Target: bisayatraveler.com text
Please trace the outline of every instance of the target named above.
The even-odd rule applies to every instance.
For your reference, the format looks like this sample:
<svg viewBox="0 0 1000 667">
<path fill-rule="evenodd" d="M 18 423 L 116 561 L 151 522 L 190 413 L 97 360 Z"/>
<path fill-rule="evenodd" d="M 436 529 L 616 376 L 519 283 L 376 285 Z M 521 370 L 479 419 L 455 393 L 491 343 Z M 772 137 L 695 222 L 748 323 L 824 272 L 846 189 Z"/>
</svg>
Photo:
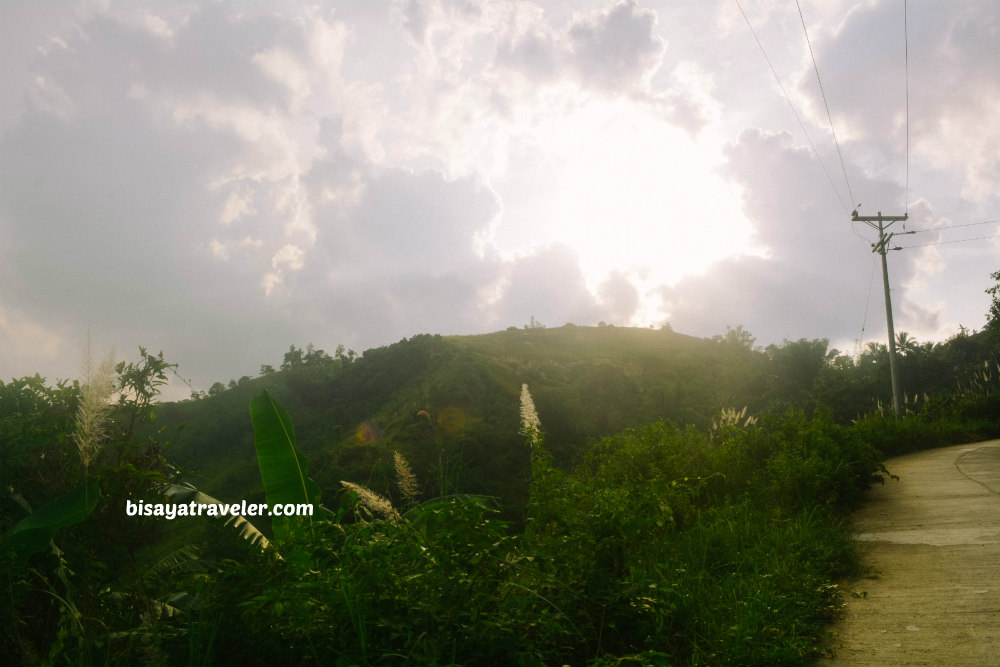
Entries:
<svg viewBox="0 0 1000 667">
<path fill-rule="evenodd" d="M 126 516 L 162 517 L 170 520 L 181 517 L 207 516 L 211 517 L 264 516 L 313 516 L 313 507 L 312 503 L 296 504 L 277 504 L 270 506 L 265 503 L 248 503 L 244 500 L 239 503 L 197 503 L 193 501 L 189 503 L 147 503 L 141 499 L 137 503 L 127 498 L 125 508 Z"/>
</svg>

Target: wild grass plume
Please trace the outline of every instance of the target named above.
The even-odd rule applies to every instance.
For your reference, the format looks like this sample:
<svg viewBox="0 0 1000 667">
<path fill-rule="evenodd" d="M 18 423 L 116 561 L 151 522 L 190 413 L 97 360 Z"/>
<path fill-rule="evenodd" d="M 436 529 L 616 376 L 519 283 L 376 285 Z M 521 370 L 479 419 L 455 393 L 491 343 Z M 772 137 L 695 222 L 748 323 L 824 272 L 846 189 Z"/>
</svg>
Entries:
<svg viewBox="0 0 1000 667">
<path fill-rule="evenodd" d="M 713 420 L 711 427 L 713 432 L 721 428 L 732 426 L 746 428 L 757 423 L 757 417 L 747 415 L 747 405 L 739 412 L 734 408 L 724 408 Z"/>
<path fill-rule="evenodd" d="M 522 384 L 520 404 L 521 428 L 521 433 L 528 436 L 532 445 L 537 444 L 541 428 L 541 423 L 527 384 Z"/>
<path fill-rule="evenodd" d="M 391 521 L 397 521 L 401 517 L 390 501 L 380 496 L 366 487 L 361 485 L 345 481 L 340 481 L 343 486 L 357 495 L 359 503 L 373 514 L 380 516 Z"/>
<path fill-rule="evenodd" d="M 409 464 L 406 460 L 398 451 L 394 451 L 394 465 L 397 477 L 397 485 L 401 494 L 407 503 L 412 504 L 416 502 L 416 498 L 419 492 L 418 487 L 417 480 Z"/>
<path fill-rule="evenodd" d="M 77 445 L 80 457 L 85 469 L 94 461 L 99 453 L 104 431 L 103 425 L 110 407 L 109 399 L 114 390 L 114 364 L 113 351 L 95 368 L 88 334 L 87 352 L 80 400 L 75 419 L 73 438 Z"/>
</svg>

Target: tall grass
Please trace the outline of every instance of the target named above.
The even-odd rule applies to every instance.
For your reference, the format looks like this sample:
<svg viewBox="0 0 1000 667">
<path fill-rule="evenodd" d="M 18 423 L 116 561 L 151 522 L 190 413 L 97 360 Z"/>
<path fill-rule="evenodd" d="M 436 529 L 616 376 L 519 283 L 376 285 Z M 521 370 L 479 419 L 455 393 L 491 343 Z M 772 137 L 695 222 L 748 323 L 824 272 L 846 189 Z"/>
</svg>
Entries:
<svg viewBox="0 0 1000 667">
<path fill-rule="evenodd" d="M 865 489 L 886 475 L 875 449 L 823 413 L 810 418 L 796 412 L 754 421 L 732 410 L 708 433 L 661 422 L 596 442 L 578 468 L 563 472 L 552 465 L 528 387 L 522 387 L 522 430 L 529 443 L 533 474 L 529 512 L 523 533 L 498 520 L 493 501 L 482 497 L 454 496 L 415 503 L 402 516 L 388 501 L 362 486 L 344 481 L 343 507 L 363 521 L 317 522 L 314 534 L 295 533 L 281 544 L 283 559 L 262 553 L 205 578 L 198 620 L 164 619 L 162 631 L 169 654 L 206 656 L 214 664 L 541 664 L 802 665 L 824 656 L 823 629 L 840 609 L 840 594 L 833 582 L 858 567 L 845 520 Z M 410 473 L 401 457 L 395 461 L 401 485 Z"/>
<path fill-rule="evenodd" d="M 90 466 L 98 456 L 102 441 L 105 436 L 105 423 L 111 407 L 109 400 L 114 390 L 115 366 L 113 353 L 95 364 L 92 354 L 90 339 L 88 334 L 86 357 L 80 389 L 80 399 L 74 422 L 73 438 L 86 474 Z"/>
</svg>

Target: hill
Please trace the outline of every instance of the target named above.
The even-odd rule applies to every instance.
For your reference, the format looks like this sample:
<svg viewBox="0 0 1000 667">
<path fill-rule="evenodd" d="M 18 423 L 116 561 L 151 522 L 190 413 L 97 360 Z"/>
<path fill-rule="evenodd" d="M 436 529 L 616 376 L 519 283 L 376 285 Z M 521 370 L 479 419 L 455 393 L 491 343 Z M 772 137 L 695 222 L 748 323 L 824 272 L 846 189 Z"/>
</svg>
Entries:
<svg viewBox="0 0 1000 667">
<path fill-rule="evenodd" d="M 546 664 L 557 660 L 583 664 L 804 664 L 821 655 L 824 626 L 841 607 L 835 581 L 853 572 L 856 555 L 846 519 L 872 483 L 885 480 L 882 455 L 1000 435 L 1000 360 L 985 336 L 963 332 L 946 343 L 919 345 L 900 334 L 904 388 L 934 395 L 908 399 L 903 420 L 872 410 L 888 393 L 888 356 L 877 344 L 855 358 L 827 351 L 826 340 L 800 340 L 760 349 L 741 327 L 707 340 L 661 331 L 567 326 L 461 337 L 421 336 L 357 354 L 290 347 L 283 364 L 177 404 L 151 403 L 172 364 L 140 347 L 141 362 L 119 364 L 117 382 L 47 386 L 39 375 L 0 383 L 0 543 L 10 632 L 0 649 L 31 665 L 41 656 L 69 664 L 160 662 L 172 664 L 396 664 Z M 269 479 L 268 502 L 288 502 L 292 486 L 335 512 L 337 521 L 306 521 L 293 531 L 280 519 L 220 526 L 219 520 L 129 513 L 129 504 L 206 497 L 178 482 L 190 481 L 224 501 L 264 501 L 259 479 Z M 396 451 L 410 459 L 426 502 L 414 502 L 409 486 L 391 484 Z M 185 469 L 178 481 L 157 443 L 133 429 L 150 417 L 153 406 L 168 457 Z M 314 482 L 302 484 L 294 445 L 285 435 L 293 421 Z M 540 415 L 545 434 L 519 435 L 521 409 Z M 340 480 L 362 483 L 391 499 L 391 504 L 363 489 L 341 494 Z M 757 420 L 730 412 L 715 425 L 720 406 L 744 406 Z M 281 489 L 274 479 L 289 471 L 294 483 Z M 120 402 L 106 403 L 112 385 L 122 389 Z M 256 446 L 248 413 L 253 396 Z M 860 409 L 871 415 L 847 426 Z"/>
<path fill-rule="evenodd" d="M 705 340 L 663 330 L 567 326 L 559 328 L 516 329 L 476 336 L 419 335 L 385 347 L 368 350 L 358 357 L 291 350 L 282 369 L 201 399 L 160 405 L 156 424 L 169 431 L 168 459 L 200 472 L 199 485 L 221 497 L 258 497 L 260 492 L 247 405 L 251 396 L 265 387 L 286 406 L 295 421 L 299 443 L 313 465 L 314 476 L 324 489 L 337 490 L 341 479 L 359 482 L 390 496 L 393 450 L 407 457 L 429 496 L 452 492 L 483 493 L 503 497 L 507 507 L 517 508 L 525 499 L 528 457 L 519 428 L 519 399 L 522 382 L 530 385 L 552 452 L 560 464 L 571 465 L 589 443 L 623 429 L 662 419 L 706 428 L 722 407 L 760 409 L 762 375 L 751 370 L 762 362 L 762 353 L 723 339 Z"/>
<path fill-rule="evenodd" d="M 556 465 L 569 470 L 590 444 L 624 429 L 662 420 L 706 430 L 723 408 L 746 409 L 752 415 L 783 413 L 787 408 L 831 410 L 836 421 L 847 423 L 892 403 L 886 346 L 872 344 L 856 359 L 827 348 L 827 340 L 797 340 L 761 348 L 741 326 L 707 340 L 660 329 L 566 326 L 558 328 L 525 328 L 471 336 L 421 335 L 356 355 L 339 348 L 333 357 L 320 350 L 290 348 L 279 371 L 264 367 L 262 377 L 215 385 L 211 396 L 158 406 L 158 425 L 169 433 L 168 459 L 197 472 L 194 483 L 221 498 L 261 498 L 248 407 L 250 397 L 265 387 L 290 411 L 302 450 L 310 459 L 314 478 L 329 494 L 339 491 L 341 479 L 363 484 L 392 497 L 393 453 L 398 450 L 410 463 L 428 497 L 457 492 L 499 496 L 511 516 L 519 516 L 527 493 L 528 454 L 518 430 L 520 385 L 529 384 Z M 899 361 L 908 410 L 923 411 L 927 396 L 993 384 L 982 367 L 985 359 L 990 373 L 996 360 L 986 335 L 963 332 L 945 343 L 917 345 L 908 336 Z"/>
</svg>

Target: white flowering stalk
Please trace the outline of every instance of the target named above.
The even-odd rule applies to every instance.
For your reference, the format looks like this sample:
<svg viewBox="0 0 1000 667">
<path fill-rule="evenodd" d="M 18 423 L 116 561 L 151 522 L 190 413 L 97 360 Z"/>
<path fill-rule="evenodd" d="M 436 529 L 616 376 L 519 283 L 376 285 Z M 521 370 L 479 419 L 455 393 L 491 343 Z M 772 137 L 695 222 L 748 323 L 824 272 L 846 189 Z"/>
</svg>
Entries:
<svg viewBox="0 0 1000 667">
<path fill-rule="evenodd" d="M 740 411 L 736 411 L 735 408 L 724 408 L 713 420 L 710 430 L 710 438 L 714 440 L 720 430 L 728 427 L 747 428 L 757 423 L 757 418 L 752 416 L 747 416 L 747 408 L 746 406 Z"/>
<path fill-rule="evenodd" d="M 541 429 L 541 424 L 527 384 L 522 384 L 520 404 L 521 428 L 521 434 L 528 436 L 532 445 L 537 445 Z"/>
<path fill-rule="evenodd" d="M 104 422 L 110 407 L 109 399 L 114 390 L 114 360 L 112 351 L 95 369 L 93 362 L 88 334 L 87 355 L 80 401 L 75 420 L 75 427 L 73 436 L 78 448 L 81 460 L 86 470 L 100 452 L 101 441 L 104 435 Z"/>
<path fill-rule="evenodd" d="M 394 463 L 397 476 L 397 485 L 405 500 L 409 503 L 415 503 L 418 492 L 417 480 L 410 466 L 404 457 L 398 451 L 394 451 Z"/>
<path fill-rule="evenodd" d="M 342 485 L 356 494 L 360 503 L 374 514 L 382 516 L 392 521 L 400 520 L 400 516 L 390 501 L 380 496 L 364 486 L 345 481 L 341 481 Z"/>
</svg>

